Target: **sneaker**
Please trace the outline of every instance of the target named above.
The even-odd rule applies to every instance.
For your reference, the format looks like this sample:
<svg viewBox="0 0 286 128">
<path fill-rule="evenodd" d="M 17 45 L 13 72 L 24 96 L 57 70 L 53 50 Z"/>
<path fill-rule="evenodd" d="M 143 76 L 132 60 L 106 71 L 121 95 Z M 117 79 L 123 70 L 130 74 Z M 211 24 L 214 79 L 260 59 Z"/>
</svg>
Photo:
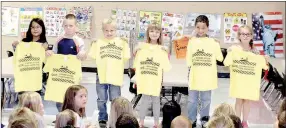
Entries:
<svg viewBox="0 0 286 128">
<path fill-rule="evenodd" d="M 99 124 L 100 128 L 106 128 L 107 121 L 102 120 L 98 122 L 100 123 Z"/>
<path fill-rule="evenodd" d="M 197 125 L 197 121 L 195 120 L 192 125 L 192 128 L 196 128 Z"/>
<path fill-rule="evenodd" d="M 248 124 L 247 121 L 242 121 L 242 124 L 243 128 L 248 128 Z"/>
<path fill-rule="evenodd" d="M 201 118 L 201 122 L 202 128 L 206 128 L 206 126 L 205 126 L 208 121 L 209 121 L 210 117 L 209 116 L 205 116 Z"/>
</svg>

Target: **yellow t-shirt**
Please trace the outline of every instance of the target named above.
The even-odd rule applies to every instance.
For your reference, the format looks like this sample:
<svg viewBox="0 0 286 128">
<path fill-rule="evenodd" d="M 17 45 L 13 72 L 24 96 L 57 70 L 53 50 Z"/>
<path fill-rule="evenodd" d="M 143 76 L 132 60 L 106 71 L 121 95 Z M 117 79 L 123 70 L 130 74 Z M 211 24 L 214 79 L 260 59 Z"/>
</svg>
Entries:
<svg viewBox="0 0 286 128">
<path fill-rule="evenodd" d="M 163 71 L 169 71 L 171 68 L 170 62 L 168 58 L 168 53 L 160 48 L 163 46 L 156 45 L 146 44 L 149 45 L 149 48 L 145 48 L 138 51 L 136 55 L 135 60 L 133 65 L 136 70 L 136 78 L 137 90 L 138 94 L 142 94 L 154 96 L 159 96 L 161 91 L 163 75 Z"/>
<path fill-rule="evenodd" d="M 186 59 L 188 67 L 191 67 L 189 75 L 189 86 L 190 90 L 205 91 L 216 89 L 218 87 L 217 83 L 218 83 L 217 73 L 217 69 L 216 60 L 221 61 L 223 60 L 223 56 L 220 47 L 219 43 L 217 43 L 214 39 L 205 37 L 206 38 L 192 38 L 188 43 Z"/>
<path fill-rule="evenodd" d="M 49 72 L 49 77 L 47 83 L 45 96 L 45 100 L 48 100 L 58 102 L 63 102 L 65 93 L 68 87 L 73 86 L 71 85 L 76 85 L 80 84 L 80 81 L 82 77 L 81 61 L 77 59 L 77 57 L 73 55 L 68 55 L 54 54 L 48 58 L 46 64 L 44 68 L 44 72 Z"/>
<path fill-rule="evenodd" d="M 225 60 L 224 61 L 224 65 L 230 67 L 230 96 L 236 98 L 254 100 L 259 100 L 260 88 L 260 84 L 262 72 L 262 69 L 267 69 L 268 67 L 265 59 L 263 56 L 254 54 L 250 52 L 246 52 L 241 50 L 231 50 L 233 51 L 229 52 Z"/>
<path fill-rule="evenodd" d="M 45 50 L 40 43 L 36 42 L 28 42 L 30 43 L 24 42 L 20 42 L 17 47 L 15 53 L 13 60 L 14 73 L 15 83 L 15 90 L 16 92 L 25 91 L 37 91 L 42 89 L 42 63 L 44 62 L 45 58 Z"/>
<path fill-rule="evenodd" d="M 130 58 L 130 51 L 128 43 L 120 38 L 117 37 L 111 40 L 103 39 L 101 39 L 97 40 L 96 43 L 93 43 L 90 50 L 89 55 L 91 58 L 96 59 L 96 63 L 98 71 L 100 84 L 110 84 L 118 86 L 122 86 L 123 82 L 124 66 L 125 62 Z"/>
</svg>

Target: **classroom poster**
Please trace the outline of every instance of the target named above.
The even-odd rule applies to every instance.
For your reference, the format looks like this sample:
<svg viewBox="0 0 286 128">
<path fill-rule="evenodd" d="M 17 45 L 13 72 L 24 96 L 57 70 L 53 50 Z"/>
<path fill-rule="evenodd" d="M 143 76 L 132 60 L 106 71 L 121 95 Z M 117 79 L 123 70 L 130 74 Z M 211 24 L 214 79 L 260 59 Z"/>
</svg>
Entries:
<svg viewBox="0 0 286 128">
<path fill-rule="evenodd" d="M 208 17 L 209 21 L 209 30 L 208 35 L 211 37 L 215 38 L 220 39 L 221 35 L 221 31 L 220 33 L 221 27 L 221 21 L 222 15 L 220 14 L 209 14 L 193 13 L 188 13 L 186 16 L 185 20 L 184 35 L 195 35 L 195 22 L 196 18 L 200 15 L 206 15 Z"/>
<path fill-rule="evenodd" d="M 162 28 L 163 34 L 168 34 L 167 36 L 172 37 L 172 40 L 176 37 L 182 36 L 183 35 L 184 19 L 184 15 L 180 14 L 179 14 L 164 12 L 162 16 Z M 171 36 L 170 35 L 171 33 Z"/>
<path fill-rule="evenodd" d="M 79 36 L 84 39 L 87 38 L 91 38 L 92 28 L 91 30 L 92 24 L 93 10 L 92 6 L 81 7 L 77 7 L 75 6 L 69 11 L 76 16 L 78 24 L 79 31 L 77 32 L 78 36 Z"/>
<path fill-rule="evenodd" d="M 43 16 L 43 9 L 39 7 L 40 8 L 20 8 L 20 30 L 22 38 L 25 38 L 26 37 L 26 33 L 28 30 L 29 25 L 31 20 L 34 18 L 41 18 L 42 20 Z"/>
<path fill-rule="evenodd" d="M 145 34 L 147 30 L 149 24 L 157 24 L 161 25 L 162 19 L 162 13 L 160 12 L 144 11 L 140 11 L 139 14 L 138 32 L 138 40 L 142 40 L 145 39 Z"/>
<path fill-rule="evenodd" d="M 112 16 L 116 16 L 117 28 L 117 36 L 119 37 L 123 37 L 128 39 L 128 42 L 130 39 L 130 31 L 135 30 L 136 30 L 136 23 L 137 15 L 137 11 L 130 10 L 114 9 L 112 11 Z"/>
<path fill-rule="evenodd" d="M 253 13 L 252 16 L 252 24 L 254 35 L 253 34 L 254 45 L 260 52 L 263 55 L 268 55 L 271 57 L 279 58 L 284 57 L 284 48 L 283 43 L 284 45 L 283 32 L 283 19 L 282 12 L 265 12 L 263 13 Z"/>
<path fill-rule="evenodd" d="M 66 13 L 66 9 L 62 7 L 45 7 L 44 14 L 45 14 L 44 18 L 46 30 L 46 36 L 58 36 L 63 34 L 63 20 L 65 19 Z"/>
<path fill-rule="evenodd" d="M 237 34 L 239 27 L 243 26 L 241 25 L 246 25 L 247 23 L 247 14 L 245 13 L 224 13 L 224 42 L 227 43 L 235 43 L 240 42 L 237 39 Z"/>
<path fill-rule="evenodd" d="M 19 25 L 18 27 L 19 15 L 19 8 L 13 7 L 2 7 L 2 35 L 9 36 L 18 36 L 18 29 Z"/>
</svg>

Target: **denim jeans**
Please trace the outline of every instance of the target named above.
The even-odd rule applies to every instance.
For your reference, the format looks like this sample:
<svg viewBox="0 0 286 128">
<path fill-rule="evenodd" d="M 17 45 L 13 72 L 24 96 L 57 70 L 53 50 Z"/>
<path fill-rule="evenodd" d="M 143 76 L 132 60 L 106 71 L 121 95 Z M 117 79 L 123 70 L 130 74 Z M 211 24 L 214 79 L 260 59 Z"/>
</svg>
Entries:
<svg viewBox="0 0 286 128">
<path fill-rule="evenodd" d="M 197 115 L 198 111 L 199 101 L 201 106 L 199 108 L 200 117 L 209 116 L 209 113 L 211 101 L 211 90 L 207 91 L 203 91 L 189 90 L 188 103 L 188 118 L 193 122 L 197 119 Z"/>
<path fill-rule="evenodd" d="M 97 76 L 96 89 L 98 97 L 97 102 L 97 104 L 99 112 L 98 121 L 108 121 L 108 117 L 106 104 L 108 99 L 108 94 L 109 96 L 109 100 L 111 101 L 116 98 L 121 96 L 121 88 L 120 86 L 116 86 L 111 84 L 100 84 L 99 81 L 98 74 Z"/>
</svg>

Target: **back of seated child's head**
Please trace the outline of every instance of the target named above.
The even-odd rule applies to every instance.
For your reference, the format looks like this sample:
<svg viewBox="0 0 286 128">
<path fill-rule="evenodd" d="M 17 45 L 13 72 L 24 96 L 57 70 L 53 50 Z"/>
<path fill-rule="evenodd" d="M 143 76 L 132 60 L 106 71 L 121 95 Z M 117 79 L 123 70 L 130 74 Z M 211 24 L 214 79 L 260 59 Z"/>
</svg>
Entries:
<svg viewBox="0 0 286 128">
<path fill-rule="evenodd" d="M 226 115 L 218 115 L 220 116 L 215 116 L 210 119 L 207 123 L 207 128 L 234 128 L 234 125 L 230 117 Z"/>
<path fill-rule="evenodd" d="M 235 113 L 234 109 L 231 105 L 226 103 L 223 103 L 221 104 L 215 108 L 214 112 L 212 116 L 215 117 L 213 116 L 218 116 L 223 114 L 224 115 L 235 115 Z"/>
<path fill-rule="evenodd" d="M 115 127 L 115 124 L 119 116 L 123 114 L 124 113 L 130 114 L 135 116 L 134 112 L 133 107 L 129 100 L 123 97 L 120 97 L 116 98 L 112 101 L 111 106 L 110 112 L 109 123 L 111 127 Z"/>
<path fill-rule="evenodd" d="M 162 109 L 163 114 L 162 127 L 165 128 L 170 128 L 172 120 L 176 117 L 181 115 L 181 108 L 179 104 L 175 101 L 171 100 L 173 101 L 170 101 L 164 104 L 163 108 Z"/>
<path fill-rule="evenodd" d="M 56 120 L 55 128 L 71 128 L 75 127 L 76 123 L 76 118 L 75 114 L 72 110 L 68 109 L 67 109 L 63 111 L 58 114 L 57 113 Z"/>
<path fill-rule="evenodd" d="M 116 122 L 116 128 L 139 128 L 139 124 L 135 116 L 131 114 L 125 113 L 121 115 L 120 115 Z"/>
<path fill-rule="evenodd" d="M 235 128 L 244 128 L 242 126 L 241 119 L 235 115 L 229 115 L 229 116 L 232 120 Z"/>
<path fill-rule="evenodd" d="M 33 111 L 34 112 L 39 113 L 37 114 L 43 115 L 44 113 L 44 108 L 42 102 L 41 96 L 36 92 L 27 92 L 23 93 L 20 97 L 19 106 L 22 107 L 26 107 Z"/>
<path fill-rule="evenodd" d="M 284 112 L 278 113 L 278 128 L 286 128 L 286 111 L 282 111 Z"/>
<path fill-rule="evenodd" d="M 187 117 L 183 116 L 178 116 L 172 120 L 171 124 L 171 128 L 192 128 L 192 123 Z"/>
<path fill-rule="evenodd" d="M 36 118 L 34 112 L 33 112 L 29 109 L 25 107 L 20 107 L 16 109 L 11 113 L 11 114 L 9 118 L 9 121 L 8 128 L 38 128 L 38 121 L 37 123 Z"/>
</svg>

